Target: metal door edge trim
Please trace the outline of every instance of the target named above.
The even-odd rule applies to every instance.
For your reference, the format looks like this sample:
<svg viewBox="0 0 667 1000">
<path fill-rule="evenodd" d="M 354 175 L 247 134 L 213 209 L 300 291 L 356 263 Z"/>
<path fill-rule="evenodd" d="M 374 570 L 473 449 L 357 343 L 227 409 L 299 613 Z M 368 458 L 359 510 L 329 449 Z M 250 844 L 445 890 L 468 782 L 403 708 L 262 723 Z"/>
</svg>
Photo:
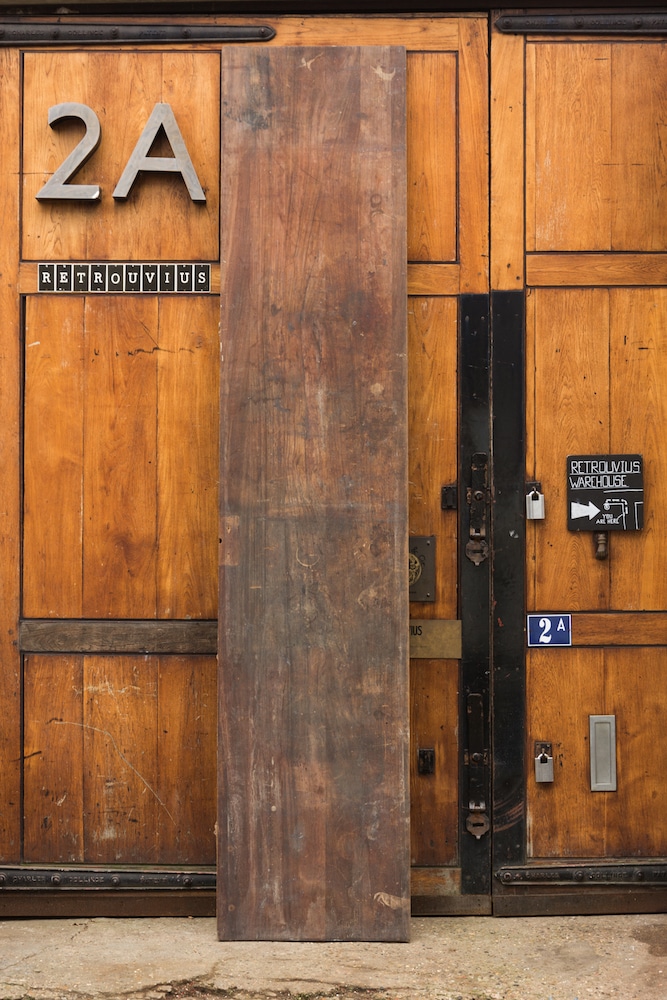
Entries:
<svg viewBox="0 0 667 1000">
<path fill-rule="evenodd" d="M 561 34 L 576 35 L 622 34 L 627 35 L 667 35 L 667 13 L 627 14 L 535 15 L 531 16 L 511 15 L 502 15 L 495 22 L 495 28 L 503 33 L 522 34 L 557 35 Z"/>
<path fill-rule="evenodd" d="M 214 889 L 216 884 L 216 870 L 168 870 L 157 871 L 86 868 L 3 866 L 0 870 L 0 891 L 60 890 L 141 889 L 177 890 Z"/>
<path fill-rule="evenodd" d="M 635 864 L 600 865 L 561 865 L 533 867 L 504 867 L 495 872 L 495 876 L 504 886 L 519 887 L 538 885 L 552 885 L 575 884 L 579 886 L 597 886 L 605 884 L 667 885 L 667 863 L 637 863 Z"/>
<path fill-rule="evenodd" d="M 16 23 L 0 20 L 0 46 L 57 46 L 75 43 L 92 44 L 126 43 L 137 44 L 150 44 L 158 42 L 183 43 L 251 42 L 268 41 L 276 35 L 275 29 L 267 25 L 253 26 L 223 26 L 194 24 L 186 25 L 142 24 L 68 23 L 57 22 L 45 23 Z"/>
</svg>

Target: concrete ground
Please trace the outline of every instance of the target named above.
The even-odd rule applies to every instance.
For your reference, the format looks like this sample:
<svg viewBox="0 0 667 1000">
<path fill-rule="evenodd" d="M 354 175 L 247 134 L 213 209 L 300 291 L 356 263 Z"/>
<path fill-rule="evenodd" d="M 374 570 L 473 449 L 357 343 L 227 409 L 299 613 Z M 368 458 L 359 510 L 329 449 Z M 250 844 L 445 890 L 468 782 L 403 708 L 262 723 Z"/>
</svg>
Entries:
<svg viewBox="0 0 667 1000">
<path fill-rule="evenodd" d="M 110 1000 L 170 1000 L 204 998 L 303 1000 L 532 1000 L 594 1000 L 599 997 L 626 1000 L 667 1000 L 667 914 L 533 918 L 447 917 L 413 919 L 410 944 L 372 944 L 220 943 L 213 918 L 0 920 L 0 999 L 5 1000 L 87 1000 L 94 997 Z"/>
</svg>

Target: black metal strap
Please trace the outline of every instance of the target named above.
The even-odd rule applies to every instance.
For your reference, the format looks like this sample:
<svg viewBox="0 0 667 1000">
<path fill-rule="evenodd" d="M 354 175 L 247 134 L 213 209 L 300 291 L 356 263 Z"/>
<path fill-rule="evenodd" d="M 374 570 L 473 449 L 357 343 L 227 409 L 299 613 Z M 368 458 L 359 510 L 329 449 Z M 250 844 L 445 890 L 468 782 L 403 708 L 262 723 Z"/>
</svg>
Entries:
<svg viewBox="0 0 667 1000">
<path fill-rule="evenodd" d="M 525 16 L 521 15 L 502 15 L 495 22 L 494 27 L 503 33 L 522 34 L 557 35 L 565 34 L 572 35 L 610 35 L 667 35 L 667 13 L 663 12 L 630 14 L 626 13 L 611 14 L 607 13 L 593 14 L 550 14 Z"/>
<path fill-rule="evenodd" d="M 230 26 L 226 25 L 194 25 L 71 23 L 14 23 L 0 20 L 0 46 L 51 46 L 68 45 L 72 43 L 97 44 L 119 43 L 148 44 L 164 42 L 173 43 L 208 43 L 229 42 L 234 43 L 268 41 L 276 35 L 275 29 L 267 25 Z"/>
</svg>

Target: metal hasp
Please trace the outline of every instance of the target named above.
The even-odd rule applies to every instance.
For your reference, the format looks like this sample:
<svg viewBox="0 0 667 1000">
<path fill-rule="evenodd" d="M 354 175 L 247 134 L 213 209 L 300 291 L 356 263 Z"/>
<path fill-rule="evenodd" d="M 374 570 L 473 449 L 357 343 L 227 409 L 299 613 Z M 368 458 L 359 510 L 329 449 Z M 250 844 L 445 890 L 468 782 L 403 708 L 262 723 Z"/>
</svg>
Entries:
<svg viewBox="0 0 667 1000">
<path fill-rule="evenodd" d="M 488 558 L 489 547 L 487 540 L 487 511 L 489 500 L 488 477 L 488 456 L 484 453 L 475 453 L 472 458 L 471 469 L 471 485 L 466 492 L 466 496 L 469 507 L 469 539 L 466 545 L 465 552 L 468 559 L 476 565 L 479 565 Z"/>
<path fill-rule="evenodd" d="M 226 42 L 235 43 L 269 41 L 276 35 L 275 29 L 267 25 L 254 26 L 132 24 L 70 23 L 16 23 L 1 21 L 0 26 L 0 46 L 57 46 L 75 43 L 93 44 L 126 43 L 138 44 L 171 43 Z"/>
<path fill-rule="evenodd" d="M 468 748 L 465 755 L 468 775 L 468 814 L 466 818 L 466 830 L 478 840 L 489 831 L 490 825 L 486 802 L 489 753 L 485 745 L 484 704 L 482 694 L 472 693 L 467 696 L 466 708 L 467 712 Z"/>
</svg>

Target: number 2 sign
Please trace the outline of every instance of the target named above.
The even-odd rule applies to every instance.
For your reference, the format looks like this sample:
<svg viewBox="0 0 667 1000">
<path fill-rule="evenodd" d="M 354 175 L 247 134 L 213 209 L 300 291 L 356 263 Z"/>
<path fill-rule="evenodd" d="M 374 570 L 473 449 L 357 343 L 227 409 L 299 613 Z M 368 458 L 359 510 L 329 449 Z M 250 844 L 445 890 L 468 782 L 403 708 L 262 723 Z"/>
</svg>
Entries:
<svg viewBox="0 0 667 1000">
<path fill-rule="evenodd" d="M 140 172 L 180 173 L 192 200 L 196 202 L 205 202 L 206 198 L 171 107 L 168 103 L 156 103 L 150 116 L 113 192 L 113 199 L 122 200 L 127 198 Z M 96 184 L 70 184 L 70 180 L 95 152 L 101 140 L 101 128 L 98 116 L 88 105 L 74 102 L 67 102 L 50 107 L 48 113 L 48 124 L 52 127 L 59 121 L 69 118 L 79 119 L 85 126 L 85 134 L 76 147 L 61 164 L 35 197 L 40 201 L 65 200 L 99 201 L 101 194 L 100 186 Z M 163 129 L 174 155 L 170 157 L 149 156 L 150 150 L 161 127 Z"/>
<path fill-rule="evenodd" d="M 571 614 L 527 614 L 527 638 L 529 647 L 538 646 L 571 646 L 572 642 L 571 623 Z"/>
</svg>

